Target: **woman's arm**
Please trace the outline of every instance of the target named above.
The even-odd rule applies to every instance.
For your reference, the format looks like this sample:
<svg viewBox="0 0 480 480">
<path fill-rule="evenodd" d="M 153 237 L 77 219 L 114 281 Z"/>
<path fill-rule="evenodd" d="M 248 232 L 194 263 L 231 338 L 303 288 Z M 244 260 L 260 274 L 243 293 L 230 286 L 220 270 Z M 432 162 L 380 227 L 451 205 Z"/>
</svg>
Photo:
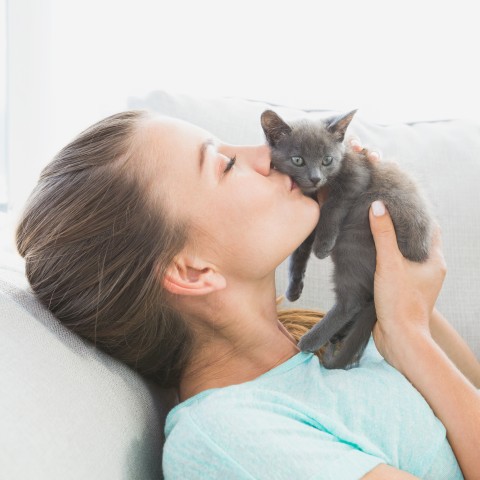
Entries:
<svg viewBox="0 0 480 480">
<path fill-rule="evenodd" d="M 434 309 L 430 319 L 430 329 L 432 337 L 443 350 L 455 365 L 476 388 L 480 389 L 480 363 L 465 341 L 453 327 L 437 309 Z"/>
<path fill-rule="evenodd" d="M 374 468 L 360 479 L 363 480 L 412 480 L 419 478 L 406 472 L 387 465 L 385 464 L 381 464 Z"/>
<path fill-rule="evenodd" d="M 436 342 L 429 336 L 422 336 L 413 331 L 405 332 L 402 343 L 404 350 L 397 362 L 399 369 L 424 397 L 431 407 L 437 417 L 441 420 L 447 431 L 447 437 L 466 479 L 480 479 L 480 394 L 475 388 L 455 366 Z"/>
<path fill-rule="evenodd" d="M 404 258 L 398 248 L 394 227 L 388 212 L 376 201 L 370 212 L 370 222 L 377 252 L 374 294 L 377 318 L 373 334 L 377 348 L 387 361 L 404 374 L 428 402 L 437 417 L 441 420 L 447 431 L 447 437 L 466 479 L 480 479 L 480 394 L 454 364 L 434 340 L 429 325 L 436 301 L 446 273 L 446 269 L 441 248 L 440 234 L 437 230 L 427 263 L 412 262 Z M 436 316 L 433 330 L 438 337 L 438 326 L 444 332 Z"/>
</svg>

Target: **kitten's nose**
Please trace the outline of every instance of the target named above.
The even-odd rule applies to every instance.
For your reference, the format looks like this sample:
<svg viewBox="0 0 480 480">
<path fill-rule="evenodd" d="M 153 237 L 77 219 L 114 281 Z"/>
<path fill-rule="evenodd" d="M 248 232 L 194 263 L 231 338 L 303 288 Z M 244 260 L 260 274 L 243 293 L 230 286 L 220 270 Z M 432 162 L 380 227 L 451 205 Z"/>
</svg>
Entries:
<svg viewBox="0 0 480 480">
<path fill-rule="evenodd" d="M 316 186 L 319 182 L 321 178 L 319 177 L 310 177 L 310 179 L 313 185 Z"/>
</svg>

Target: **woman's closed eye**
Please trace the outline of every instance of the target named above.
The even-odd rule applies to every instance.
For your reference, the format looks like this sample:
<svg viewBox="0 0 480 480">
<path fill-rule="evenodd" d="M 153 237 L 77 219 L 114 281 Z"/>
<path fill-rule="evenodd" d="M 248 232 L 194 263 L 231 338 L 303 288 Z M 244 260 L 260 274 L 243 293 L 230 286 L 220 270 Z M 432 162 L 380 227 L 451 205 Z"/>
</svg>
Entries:
<svg viewBox="0 0 480 480">
<path fill-rule="evenodd" d="M 234 157 L 229 157 L 229 161 L 223 173 L 225 174 L 226 173 L 232 168 L 235 163 L 236 159 L 236 155 L 232 156 Z"/>
</svg>

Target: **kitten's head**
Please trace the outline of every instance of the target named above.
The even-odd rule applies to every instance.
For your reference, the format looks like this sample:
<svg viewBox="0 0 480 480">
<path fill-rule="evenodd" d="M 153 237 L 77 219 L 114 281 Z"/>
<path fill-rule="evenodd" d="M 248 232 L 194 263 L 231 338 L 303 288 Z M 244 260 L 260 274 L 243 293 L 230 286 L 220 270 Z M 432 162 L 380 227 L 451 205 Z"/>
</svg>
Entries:
<svg viewBox="0 0 480 480">
<path fill-rule="evenodd" d="M 274 168 L 292 177 L 304 193 L 313 193 L 326 184 L 340 169 L 345 150 L 343 142 L 346 131 L 356 111 L 322 120 L 309 120 L 305 119 L 292 121 L 288 124 L 276 113 L 270 110 L 265 110 L 261 116 L 261 123 L 268 143 L 271 148 L 271 161 Z"/>
</svg>

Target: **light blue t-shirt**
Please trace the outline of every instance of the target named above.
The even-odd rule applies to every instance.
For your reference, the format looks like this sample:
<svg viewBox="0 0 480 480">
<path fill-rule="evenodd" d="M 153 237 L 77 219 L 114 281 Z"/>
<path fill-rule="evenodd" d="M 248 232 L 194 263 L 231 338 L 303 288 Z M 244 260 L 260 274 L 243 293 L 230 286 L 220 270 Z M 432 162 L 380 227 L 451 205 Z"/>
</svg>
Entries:
<svg viewBox="0 0 480 480">
<path fill-rule="evenodd" d="M 421 395 L 408 380 L 381 357 L 371 339 L 358 367 L 348 370 L 327 370 L 313 353 L 301 352 L 250 382 L 206 390 L 177 405 L 168 415 L 165 428 L 166 438 L 163 457 L 165 480 L 227 479 L 272 480 L 357 480 L 381 462 L 406 471 L 423 479 L 456 480 L 463 477 L 446 436 L 446 430 Z"/>
</svg>

